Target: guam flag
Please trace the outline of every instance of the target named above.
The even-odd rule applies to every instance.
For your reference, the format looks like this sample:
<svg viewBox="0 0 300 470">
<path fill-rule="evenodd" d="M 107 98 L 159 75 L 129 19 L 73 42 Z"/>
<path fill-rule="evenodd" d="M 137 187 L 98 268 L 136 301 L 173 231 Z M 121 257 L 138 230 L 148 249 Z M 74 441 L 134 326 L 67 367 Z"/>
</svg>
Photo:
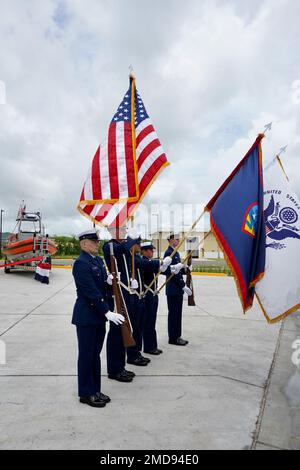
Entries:
<svg viewBox="0 0 300 470">
<path fill-rule="evenodd" d="M 234 275 L 244 312 L 252 306 L 255 288 L 255 284 L 263 277 L 265 265 L 265 229 L 263 207 L 263 186 L 261 141 L 265 134 L 260 134 L 245 156 L 233 171 L 206 206 L 206 211 L 210 212 L 210 218 L 211 228 L 224 255 Z"/>
</svg>

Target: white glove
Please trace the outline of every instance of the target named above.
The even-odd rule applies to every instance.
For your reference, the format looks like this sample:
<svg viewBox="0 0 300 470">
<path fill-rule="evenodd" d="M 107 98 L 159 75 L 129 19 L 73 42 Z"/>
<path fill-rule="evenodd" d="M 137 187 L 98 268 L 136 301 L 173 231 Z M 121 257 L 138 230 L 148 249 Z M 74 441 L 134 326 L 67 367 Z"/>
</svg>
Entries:
<svg viewBox="0 0 300 470">
<path fill-rule="evenodd" d="M 135 279 L 131 279 L 131 288 L 133 289 L 137 289 L 139 286 L 138 281 Z"/>
<path fill-rule="evenodd" d="M 186 269 L 189 269 L 190 272 L 192 272 L 193 267 L 191 264 L 190 266 L 186 266 Z"/>
<path fill-rule="evenodd" d="M 178 263 L 175 265 L 173 265 L 170 267 L 172 274 L 176 274 L 175 275 L 179 273 L 180 271 L 184 266 L 182 263 Z"/>
<path fill-rule="evenodd" d="M 183 292 L 187 294 L 189 296 L 193 295 L 192 294 L 192 291 L 189 287 L 185 286 L 184 286 L 182 290 L 183 290 Z"/>
<path fill-rule="evenodd" d="M 113 312 L 110 311 L 105 314 L 105 315 L 108 320 L 113 322 L 114 324 L 118 325 L 122 324 L 125 320 L 124 316 L 120 314 Z"/>
<path fill-rule="evenodd" d="M 113 280 L 114 278 L 112 274 L 108 274 L 106 282 L 107 282 L 107 284 L 111 286 L 113 284 Z"/>
<path fill-rule="evenodd" d="M 171 263 L 172 262 L 172 258 L 169 256 L 168 256 L 164 258 L 162 263 L 160 267 L 160 272 L 165 272 L 168 267 Z"/>
</svg>

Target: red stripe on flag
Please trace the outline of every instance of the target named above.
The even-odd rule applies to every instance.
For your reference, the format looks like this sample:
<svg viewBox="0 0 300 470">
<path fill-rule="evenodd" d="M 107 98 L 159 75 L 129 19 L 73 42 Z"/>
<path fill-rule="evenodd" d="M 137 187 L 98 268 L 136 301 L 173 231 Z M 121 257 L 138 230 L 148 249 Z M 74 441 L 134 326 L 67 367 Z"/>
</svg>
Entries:
<svg viewBox="0 0 300 470">
<path fill-rule="evenodd" d="M 131 197 L 136 197 L 135 173 L 134 160 L 132 142 L 132 134 L 131 123 L 124 122 L 124 138 L 125 154 L 127 174 L 128 196 Z"/>
<path fill-rule="evenodd" d="M 85 200 L 84 193 L 84 187 L 83 187 L 80 198 L 80 202 L 81 201 Z"/>
<path fill-rule="evenodd" d="M 139 184 L 140 189 L 140 193 L 142 196 L 144 192 L 157 173 L 161 168 L 167 161 L 166 155 L 163 153 L 161 156 L 156 159 L 146 172 L 141 180 Z"/>
<path fill-rule="evenodd" d="M 138 147 L 138 146 L 143 139 L 152 132 L 154 131 L 154 129 L 152 125 L 149 125 L 143 129 L 138 135 L 136 138 L 136 147 Z"/>
<path fill-rule="evenodd" d="M 128 215 L 128 210 L 130 206 L 136 204 L 134 203 L 127 203 L 119 213 L 112 223 L 111 222 L 110 227 L 112 227 L 123 226 L 126 222 Z"/>
<path fill-rule="evenodd" d="M 97 213 L 95 217 L 94 216 L 95 220 L 96 220 L 100 222 L 105 218 L 110 210 L 113 206 L 115 204 L 106 203 L 105 204 L 101 204 Z"/>
<path fill-rule="evenodd" d="M 99 162 L 100 156 L 100 146 L 99 146 L 96 151 L 92 164 L 91 179 L 92 183 L 93 199 L 98 200 L 102 198 L 101 190 L 100 171 L 100 166 Z"/>
<path fill-rule="evenodd" d="M 38 264 L 38 267 L 42 269 L 49 270 L 51 270 L 51 264 L 48 263 L 44 263 L 42 262 Z"/>
<path fill-rule="evenodd" d="M 127 219 L 128 211 L 129 207 L 130 207 L 136 203 L 127 203 L 129 204 L 125 204 L 121 211 L 117 213 L 115 217 L 109 225 L 109 227 L 114 227 L 119 226 L 123 226 Z M 101 205 L 94 219 L 100 222 L 105 224 L 106 221 L 104 220 L 110 211 L 115 205 L 115 203 L 111 204 L 107 203 Z"/>
<path fill-rule="evenodd" d="M 119 197 L 118 169 L 117 163 L 116 142 L 116 123 L 114 122 L 110 124 L 108 134 L 108 154 L 109 174 L 109 178 L 111 197 L 113 199 L 118 199 Z"/>
<path fill-rule="evenodd" d="M 88 215 L 90 215 L 93 209 L 94 209 L 94 205 L 86 205 L 82 210 Z"/>
<path fill-rule="evenodd" d="M 140 197 L 142 197 L 148 186 L 156 175 L 167 161 L 166 155 L 164 153 L 159 157 L 155 161 L 149 168 L 142 179 L 139 185 L 140 191 Z M 124 207 L 112 222 L 111 221 L 110 227 L 121 226 L 125 224 L 128 217 L 134 210 L 137 203 L 133 202 L 131 203 L 127 203 Z"/>
<path fill-rule="evenodd" d="M 161 145 L 159 140 L 157 139 L 155 139 L 149 143 L 143 150 L 139 156 L 138 159 L 138 169 L 140 169 L 143 163 L 150 154 L 157 148 Z"/>
</svg>

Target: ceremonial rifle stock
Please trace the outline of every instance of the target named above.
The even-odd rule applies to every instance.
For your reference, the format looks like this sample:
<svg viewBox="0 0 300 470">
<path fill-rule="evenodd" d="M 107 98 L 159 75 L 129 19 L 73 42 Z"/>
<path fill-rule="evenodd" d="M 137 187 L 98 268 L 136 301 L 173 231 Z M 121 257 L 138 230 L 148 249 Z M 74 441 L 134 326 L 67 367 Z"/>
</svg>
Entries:
<svg viewBox="0 0 300 470">
<path fill-rule="evenodd" d="M 194 298 L 194 292 L 193 285 L 192 274 L 189 268 L 191 266 L 192 262 L 192 251 L 190 250 L 189 249 L 188 254 L 189 256 L 187 262 L 186 281 L 186 286 L 190 288 L 192 292 L 192 295 L 188 296 L 188 306 L 195 306 L 196 304 Z"/>
<path fill-rule="evenodd" d="M 132 270 L 132 280 L 136 279 L 135 278 L 135 251 L 133 246 L 132 248 L 131 254 Z"/>
<path fill-rule="evenodd" d="M 127 309 L 122 293 L 120 285 L 118 279 L 118 275 L 116 263 L 113 250 L 113 243 L 110 243 L 110 257 L 111 273 L 113 277 L 112 286 L 115 303 L 115 308 L 116 312 L 124 316 L 125 320 L 121 325 L 121 329 L 124 347 L 130 347 L 136 344 L 132 334 L 132 329 Z"/>
</svg>

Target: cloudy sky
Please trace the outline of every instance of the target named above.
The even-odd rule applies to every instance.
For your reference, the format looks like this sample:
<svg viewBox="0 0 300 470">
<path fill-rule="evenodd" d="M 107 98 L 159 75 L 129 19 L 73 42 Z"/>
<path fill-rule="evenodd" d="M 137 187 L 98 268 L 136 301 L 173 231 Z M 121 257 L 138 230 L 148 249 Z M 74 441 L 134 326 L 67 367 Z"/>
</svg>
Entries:
<svg viewBox="0 0 300 470">
<path fill-rule="evenodd" d="M 282 146 L 289 145 L 282 161 L 296 191 L 300 193 L 300 65 L 299 55 L 300 31 L 300 0 L 163 0 L 42 0 L 0 0 L 0 103 L 0 208 L 4 209 L 4 231 L 11 231 L 20 201 L 24 198 L 30 210 L 42 210 L 50 234 L 73 234 L 91 226 L 77 211 L 76 207 L 87 171 L 96 148 L 106 134 L 107 127 L 128 86 L 128 65 L 133 65 L 137 79 L 137 86 L 171 164 L 154 184 L 144 202 L 157 208 L 162 204 L 191 204 L 199 211 L 241 158 L 266 123 L 273 121 L 273 128 L 263 141 L 264 160 L 268 161 Z M 184 224 L 191 223 L 187 214 Z"/>
</svg>

